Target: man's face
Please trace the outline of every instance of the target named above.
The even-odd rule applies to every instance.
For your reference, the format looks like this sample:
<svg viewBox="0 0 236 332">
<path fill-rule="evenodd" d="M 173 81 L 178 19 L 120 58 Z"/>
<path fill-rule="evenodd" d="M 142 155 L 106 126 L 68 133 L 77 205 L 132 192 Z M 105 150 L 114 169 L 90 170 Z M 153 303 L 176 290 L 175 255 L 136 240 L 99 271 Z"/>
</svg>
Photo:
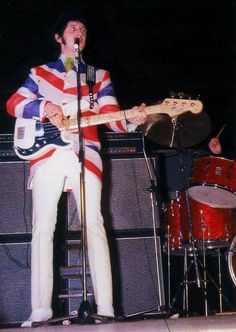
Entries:
<svg viewBox="0 0 236 332">
<path fill-rule="evenodd" d="M 68 54 L 74 53 L 75 49 L 74 48 L 74 44 L 75 38 L 79 38 L 79 48 L 81 52 L 84 49 L 86 40 L 86 28 L 83 23 L 82 23 L 78 21 L 69 21 L 61 37 L 56 34 L 55 37 L 56 41 L 61 44 L 62 52 Z"/>
</svg>

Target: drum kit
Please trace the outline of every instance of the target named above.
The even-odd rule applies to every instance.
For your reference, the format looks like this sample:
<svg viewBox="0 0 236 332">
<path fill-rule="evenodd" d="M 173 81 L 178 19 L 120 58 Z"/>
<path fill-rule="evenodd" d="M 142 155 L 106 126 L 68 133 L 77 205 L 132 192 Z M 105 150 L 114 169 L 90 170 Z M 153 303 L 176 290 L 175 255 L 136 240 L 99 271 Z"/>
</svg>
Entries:
<svg viewBox="0 0 236 332">
<path fill-rule="evenodd" d="M 236 162 L 221 157 L 205 156 L 195 160 L 188 190 L 194 240 L 197 248 L 201 246 L 203 240 L 207 248 L 228 247 L 236 234 L 236 229 L 233 218 L 234 217 L 233 210 L 236 206 Z M 190 242 L 190 235 L 189 230 L 185 192 L 176 192 L 176 199 L 172 200 L 166 204 L 165 208 L 167 236 L 166 242 L 170 241 L 171 250 L 177 250 L 186 247 Z"/>
<path fill-rule="evenodd" d="M 236 286 L 236 248 L 236 226 L 234 223 L 234 210 L 236 207 L 236 162 L 222 157 L 210 156 L 201 156 L 194 160 L 191 177 L 186 180 L 185 168 L 182 157 L 182 148 L 187 148 L 194 147 L 205 139 L 209 135 L 211 128 L 210 120 L 206 114 L 203 112 L 196 115 L 189 113 L 184 114 L 174 119 L 165 116 L 152 124 L 149 123 L 141 129 L 145 136 L 156 143 L 171 148 L 175 148 L 179 151 L 180 168 L 183 178 L 183 190 L 175 192 L 175 197 L 164 204 L 163 212 L 164 218 L 165 238 L 163 247 L 165 253 L 168 253 L 168 275 L 170 272 L 170 259 L 169 255 L 183 255 L 185 263 L 187 257 L 192 256 L 193 258 L 192 262 L 196 270 L 196 283 L 200 288 L 202 280 L 205 288 L 208 273 L 206 269 L 206 262 L 205 257 L 208 251 L 215 250 L 219 253 L 219 268 L 220 265 L 221 248 L 226 248 L 226 252 L 229 271 L 232 281 Z M 199 263 L 199 256 L 203 257 L 203 267 L 204 275 L 203 280 L 200 279 L 198 269 Z M 222 300 L 221 279 L 217 287 L 220 297 L 220 310 L 222 313 Z M 184 273 L 184 279 L 186 282 L 189 267 L 185 266 Z M 205 311 L 207 316 L 207 299 L 205 305 Z M 221 271 L 219 271 L 219 277 L 221 277 Z M 170 275 L 168 278 L 170 284 Z"/>
</svg>

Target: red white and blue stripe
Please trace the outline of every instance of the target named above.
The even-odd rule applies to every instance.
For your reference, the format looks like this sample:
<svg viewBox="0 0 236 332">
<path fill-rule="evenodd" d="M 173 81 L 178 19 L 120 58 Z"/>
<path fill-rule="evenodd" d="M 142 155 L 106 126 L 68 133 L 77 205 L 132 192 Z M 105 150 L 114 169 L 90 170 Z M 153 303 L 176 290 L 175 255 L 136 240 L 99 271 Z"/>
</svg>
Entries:
<svg viewBox="0 0 236 332">
<path fill-rule="evenodd" d="M 41 121 L 45 121 L 44 109 L 47 102 L 51 102 L 60 106 L 73 102 L 77 99 L 77 87 L 76 68 L 66 73 L 65 70 L 62 56 L 56 61 L 45 64 L 31 69 L 30 73 L 24 84 L 11 96 L 7 102 L 7 111 L 12 117 L 27 118 L 36 118 Z M 96 68 L 96 81 L 93 88 L 94 104 L 94 108 L 89 111 L 89 94 L 88 87 L 86 83 L 86 66 L 82 61 L 79 67 L 81 84 L 80 88 L 81 104 L 81 109 L 83 116 L 115 112 L 120 111 L 115 95 L 109 72 L 105 70 Z M 96 175 L 100 180 L 102 176 L 102 164 L 100 154 L 100 143 L 97 129 L 97 125 L 83 128 L 83 132 L 85 151 L 85 167 Z M 46 152 L 38 158 L 30 162 L 31 170 L 31 178 L 35 170 L 41 163 L 52 155 L 56 148 L 52 148 L 51 150 Z M 127 132 L 126 120 L 111 122 L 106 124 L 110 130 L 118 132 Z M 69 133 L 69 137 L 74 143 L 75 152 L 78 153 L 78 130 Z M 85 109 L 82 108 L 85 104 Z"/>
</svg>

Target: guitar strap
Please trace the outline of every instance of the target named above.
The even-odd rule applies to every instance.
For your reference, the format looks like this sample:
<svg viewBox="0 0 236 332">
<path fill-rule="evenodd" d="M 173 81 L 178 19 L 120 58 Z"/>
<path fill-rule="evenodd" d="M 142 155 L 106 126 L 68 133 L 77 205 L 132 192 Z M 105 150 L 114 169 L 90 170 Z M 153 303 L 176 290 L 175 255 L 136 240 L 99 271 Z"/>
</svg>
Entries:
<svg viewBox="0 0 236 332">
<path fill-rule="evenodd" d="M 95 84 L 96 80 L 96 76 L 95 67 L 90 65 L 87 65 L 86 76 L 86 82 L 88 86 L 89 95 L 90 103 L 90 109 L 93 109 L 94 105 L 93 88 L 93 87 Z"/>
</svg>

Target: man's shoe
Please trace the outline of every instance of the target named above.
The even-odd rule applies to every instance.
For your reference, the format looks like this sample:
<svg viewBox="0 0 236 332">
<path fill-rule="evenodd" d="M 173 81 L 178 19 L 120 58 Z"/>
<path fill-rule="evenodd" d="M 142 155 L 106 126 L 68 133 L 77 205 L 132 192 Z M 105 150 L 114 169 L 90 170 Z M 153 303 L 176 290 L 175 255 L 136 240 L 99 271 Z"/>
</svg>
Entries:
<svg viewBox="0 0 236 332">
<path fill-rule="evenodd" d="M 51 318 L 52 318 L 53 314 L 52 310 L 51 308 L 43 309 L 45 308 L 41 308 L 33 311 L 28 319 L 21 324 L 21 327 L 32 327 L 32 323 L 35 322 L 39 322 L 46 321 Z"/>
</svg>

